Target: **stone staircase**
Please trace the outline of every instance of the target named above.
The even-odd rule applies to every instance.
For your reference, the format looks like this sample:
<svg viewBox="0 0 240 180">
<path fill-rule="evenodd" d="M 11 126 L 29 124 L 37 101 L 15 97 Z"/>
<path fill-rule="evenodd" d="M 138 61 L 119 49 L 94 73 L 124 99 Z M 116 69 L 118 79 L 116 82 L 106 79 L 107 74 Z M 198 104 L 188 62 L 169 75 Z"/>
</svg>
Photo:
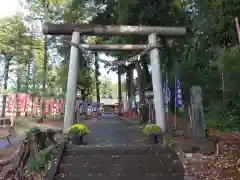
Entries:
<svg viewBox="0 0 240 180">
<path fill-rule="evenodd" d="M 57 180 L 135 180 L 184 180 L 184 170 L 181 162 L 176 154 L 172 148 L 166 147 L 162 147 L 161 145 L 141 146 L 123 146 L 125 145 L 114 147 L 80 146 L 68 145 L 64 150 L 59 167 L 54 179 Z"/>
</svg>

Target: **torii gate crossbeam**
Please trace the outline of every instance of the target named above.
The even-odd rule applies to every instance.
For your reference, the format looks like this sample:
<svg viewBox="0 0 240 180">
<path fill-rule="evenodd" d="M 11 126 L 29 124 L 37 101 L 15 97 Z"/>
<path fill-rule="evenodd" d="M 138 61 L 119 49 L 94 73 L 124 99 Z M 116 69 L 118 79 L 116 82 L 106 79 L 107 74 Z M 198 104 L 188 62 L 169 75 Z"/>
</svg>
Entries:
<svg viewBox="0 0 240 180">
<path fill-rule="evenodd" d="M 103 35 L 107 36 L 120 35 L 148 35 L 154 33 L 155 33 L 161 36 L 184 36 L 186 33 L 187 29 L 184 27 L 173 27 L 151 26 L 139 26 L 117 25 L 102 25 L 80 24 L 57 24 L 45 23 L 47 24 L 43 24 L 42 31 L 44 34 L 53 35 L 72 35 L 73 31 L 79 32 L 84 35 Z"/>
</svg>

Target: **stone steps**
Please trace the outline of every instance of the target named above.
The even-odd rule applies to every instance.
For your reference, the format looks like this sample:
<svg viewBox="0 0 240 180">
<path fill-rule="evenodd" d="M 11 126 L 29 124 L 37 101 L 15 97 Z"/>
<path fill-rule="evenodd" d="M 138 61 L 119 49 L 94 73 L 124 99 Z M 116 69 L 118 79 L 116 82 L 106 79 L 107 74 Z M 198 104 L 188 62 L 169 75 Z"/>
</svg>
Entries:
<svg viewBox="0 0 240 180">
<path fill-rule="evenodd" d="M 65 149 L 58 170 L 54 180 L 125 180 L 131 180 L 135 179 L 140 180 L 184 180 L 184 170 L 181 162 L 176 154 L 173 149 L 167 147 L 163 147 L 159 145 L 147 146 L 137 146 L 99 147 L 95 147 L 81 146 L 79 147 L 71 145 Z"/>
<path fill-rule="evenodd" d="M 185 179 L 178 175 L 154 175 L 138 176 L 131 174 L 133 175 L 126 175 L 128 176 L 120 175 L 115 176 L 111 175 L 98 175 L 84 176 L 68 175 L 64 175 L 58 174 L 57 176 L 56 174 L 55 180 L 181 180 Z"/>
</svg>

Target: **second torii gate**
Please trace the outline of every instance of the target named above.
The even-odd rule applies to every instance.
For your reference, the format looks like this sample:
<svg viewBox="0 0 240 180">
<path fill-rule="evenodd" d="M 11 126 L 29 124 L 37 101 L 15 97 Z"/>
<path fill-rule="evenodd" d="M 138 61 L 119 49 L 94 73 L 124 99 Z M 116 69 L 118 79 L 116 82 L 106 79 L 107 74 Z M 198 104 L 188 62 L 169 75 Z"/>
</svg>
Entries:
<svg viewBox="0 0 240 180">
<path fill-rule="evenodd" d="M 163 132 L 167 131 L 166 130 L 166 126 L 164 108 L 164 104 L 162 88 L 162 84 L 159 53 L 157 42 L 157 35 L 164 36 L 184 36 L 186 33 L 186 28 L 182 27 L 171 27 L 149 26 L 126 26 L 122 25 L 118 26 L 110 25 L 101 25 L 79 24 L 53 24 L 45 23 L 42 30 L 44 34 L 55 35 L 72 35 L 71 49 L 70 54 L 70 58 L 67 89 L 65 110 L 64 125 L 63 132 L 67 134 L 69 127 L 74 123 L 74 114 L 76 98 L 77 84 L 78 60 L 78 54 L 79 48 L 83 48 L 87 50 L 93 50 L 97 51 L 102 50 L 143 50 L 149 48 L 150 54 L 151 65 L 152 73 L 152 82 L 153 86 L 154 100 L 156 119 L 156 124 L 160 126 Z M 120 35 L 148 35 L 148 40 L 149 44 L 145 45 L 122 44 L 112 45 L 92 45 L 80 44 L 80 35 L 103 35 L 107 36 Z"/>
</svg>

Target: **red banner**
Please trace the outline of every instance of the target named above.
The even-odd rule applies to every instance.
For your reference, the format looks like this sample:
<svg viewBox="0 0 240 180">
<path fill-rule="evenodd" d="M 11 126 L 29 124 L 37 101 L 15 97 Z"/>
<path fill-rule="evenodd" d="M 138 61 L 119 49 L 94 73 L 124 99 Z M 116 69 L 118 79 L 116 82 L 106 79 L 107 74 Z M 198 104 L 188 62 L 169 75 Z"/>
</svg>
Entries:
<svg viewBox="0 0 240 180">
<path fill-rule="evenodd" d="M 42 115 L 44 113 L 46 115 L 50 113 L 58 113 L 58 114 L 63 112 L 64 105 L 64 101 L 63 99 L 59 99 L 55 101 L 54 98 L 48 99 L 50 100 L 42 99 L 41 100 L 39 105 L 39 97 L 34 97 L 33 101 L 31 103 L 31 97 L 29 94 L 25 93 L 17 93 L 19 94 L 13 93 L 8 96 L 7 104 L 7 108 L 8 116 L 13 116 L 16 112 L 16 108 L 14 107 L 18 107 L 17 111 L 21 114 L 19 115 L 24 115 L 21 113 L 26 113 L 30 112 L 35 115 L 37 114 L 38 110 L 40 110 L 40 114 Z M 44 111 L 42 108 L 44 104 Z"/>
<path fill-rule="evenodd" d="M 38 97 L 34 97 L 33 106 L 32 113 L 36 115 L 37 113 L 38 105 L 38 101 L 39 101 Z"/>
<path fill-rule="evenodd" d="M 61 106 L 60 101 L 61 100 L 56 100 L 56 113 L 60 113 L 60 111 L 61 107 L 59 106 Z"/>
<path fill-rule="evenodd" d="M 53 98 L 49 100 L 49 109 L 50 113 L 54 113 L 54 107 L 55 103 L 54 105 L 54 99 Z"/>
<path fill-rule="evenodd" d="M 30 112 L 30 95 L 26 94 L 25 95 L 25 110 L 24 111 L 26 112 Z"/>
<path fill-rule="evenodd" d="M 14 111 L 14 106 L 16 98 L 16 94 L 10 94 L 8 97 L 8 108 L 7 108 L 9 113 L 13 113 Z"/>
<path fill-rule="evenodd" d="M 46 116 L 49 112 L 48 110 L 49 108 L 48 100 L 46 100 L 42 99 L 40 102 L 40 115 L 42 115 L 44 113 Z M 44 106 L 44 110 L 43 108 Z"/>
</svg>

